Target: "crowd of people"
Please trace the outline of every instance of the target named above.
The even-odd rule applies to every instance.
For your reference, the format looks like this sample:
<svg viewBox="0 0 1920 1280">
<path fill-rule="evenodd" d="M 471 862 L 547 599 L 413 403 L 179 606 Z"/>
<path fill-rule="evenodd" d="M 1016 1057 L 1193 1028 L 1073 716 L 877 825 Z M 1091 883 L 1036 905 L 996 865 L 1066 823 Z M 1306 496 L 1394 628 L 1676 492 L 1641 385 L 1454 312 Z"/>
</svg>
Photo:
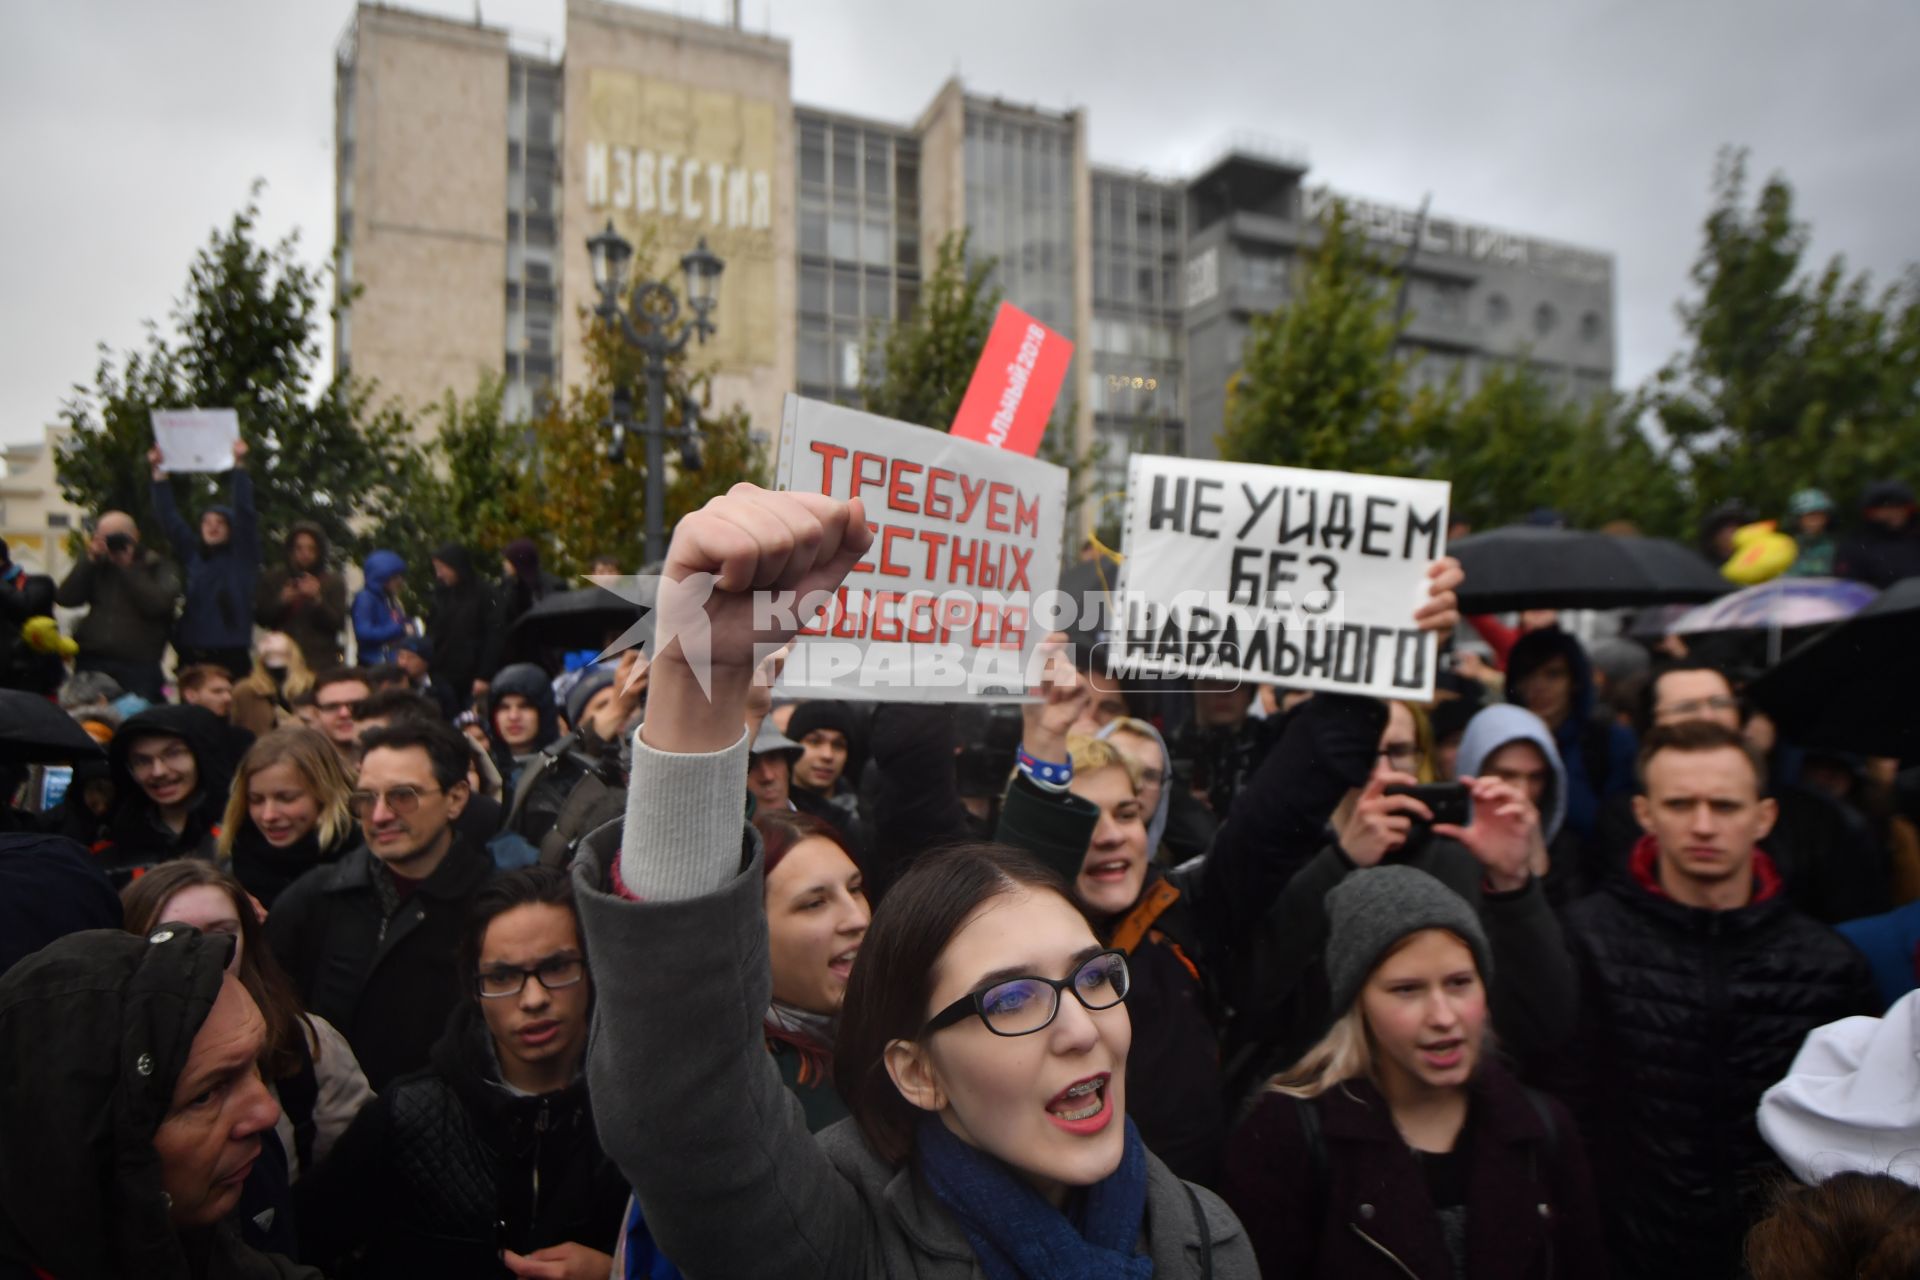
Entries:
<svg viewBox="0 0 1920 1280">
<path fill-rule="evenodd" d="M 1920 1274 L 1917 1072 L 1907 1045 L 1920 1026 L 1920 839 L 1913 786 L 1896 762 L 1801 751 L 1744 701 L 1740 672 L 1622 640 L 1583 641 L 1551 615 L 1528 615 L 1479 661 L 1451 663 L 1431 704 L 1254 685 L 1115 679 L 1056 635 L 1035 698 L 1016 705 L 775 699 L 765 652 L 791 639 L 752 606 L 754 591 L 832 589 L 872 537 L 858 503 L 741 489 L 678 523 L 663 577 L 714 574 L 703 669 L 682 648 L 594 663 L 525 640 L 514 621 L 560 589 L 530 538 L 506 546 L 497 582 L 457 543 L 436 549 L 431 603 L 412 605 L 400 556 L 374 552 L 353 594 L 319 526 L 297 524 L 267 571 L 241 448 L 224 504 L 186 523 L 154 454 L 154 497 L 172 559 L 144 546 L 133 520 L 106 512 L 58 602 L 85 607 L 72 656 L 30 665 L 32 681 L 105 750 L 72 760 L 58 802 L 11 765 L 0 826 L 0 1276 L 275 1276 L 1702 1277 Z M 1465 651 L 1458 564 L 1441 560 L 1412 624 Z"/>
</svg>

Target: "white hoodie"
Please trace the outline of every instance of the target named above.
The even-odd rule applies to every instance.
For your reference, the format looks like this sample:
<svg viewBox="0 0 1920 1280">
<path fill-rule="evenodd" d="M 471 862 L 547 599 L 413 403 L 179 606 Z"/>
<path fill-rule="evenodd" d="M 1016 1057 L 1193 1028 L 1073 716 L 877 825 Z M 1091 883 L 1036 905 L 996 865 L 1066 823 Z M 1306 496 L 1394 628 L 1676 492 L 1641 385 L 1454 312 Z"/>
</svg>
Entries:
<svg viewBox="0 0 1920 1280">
<path fill-rule="evenodd" d="M 1920 990 L 1899 999 L 1883 1018 L 1849 1017 L 1810 1032 L 1786 1077 L 1763 1095 L 1757 1115 L 1761 1134 L 1802 1183 L 1814 1184 L 1843 1171 L 1883 1173 L 1920 1186 Z"/>
</svg>

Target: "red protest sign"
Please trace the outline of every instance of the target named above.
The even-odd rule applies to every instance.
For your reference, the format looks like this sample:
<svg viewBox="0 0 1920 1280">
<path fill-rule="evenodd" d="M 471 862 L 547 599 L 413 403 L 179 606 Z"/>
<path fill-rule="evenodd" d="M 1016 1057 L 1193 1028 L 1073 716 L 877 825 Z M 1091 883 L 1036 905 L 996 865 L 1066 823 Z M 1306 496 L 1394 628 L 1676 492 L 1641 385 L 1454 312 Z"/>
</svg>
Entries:
<svg viewBox="0 0 1920 1280">
<path fill-rule="evenodd" d="M 949 434 L 1029 456 L 1035 456 L 1073 352 L 1072 343 L 1004 300 Z"/>
</svg>

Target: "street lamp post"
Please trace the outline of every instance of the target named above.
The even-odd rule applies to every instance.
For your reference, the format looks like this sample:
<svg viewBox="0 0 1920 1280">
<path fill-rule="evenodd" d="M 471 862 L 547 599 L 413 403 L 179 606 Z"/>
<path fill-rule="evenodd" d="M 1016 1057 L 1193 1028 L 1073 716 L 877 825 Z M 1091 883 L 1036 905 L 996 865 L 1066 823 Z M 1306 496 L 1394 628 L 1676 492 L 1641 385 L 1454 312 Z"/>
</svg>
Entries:
<svg viewBox="0 0 1920 1280">
<path fill-rule="evenodd" d="M 600 297 L 594 313 L 644 355 L 647 398 L 645 422 L 632 421 L 632 394 L 626 386 L 615 386 L 607 426 L 612 436 L 607 456 L 616 463 L 624 461 L 626 436 L 638 432 L 645 440 L 647 472 L 645 506 L 646 561 L 655 564 L 664 556 L 664 443 L 671 438 L 680 442 L 682 467 L 699 469 L 698 407 L 690 396 L 682 398 L 680 427 L 671 429 L 666 426 L 667 364 L 695 335 L 702 344 L 716 329 L 709 317 L 717 301 L 717 287 L 725 263 L 709 250 L 704 239 L 680 260 L 693 319 L 680 326 L 681 303 L 669 286 L 657 281 L 643 281 L 634 287 L 629 308 L 623 311 L 619 301 L 634 250 L 609 222 L 604 230 L 588 240 L 595 285 Z"/>
</svg>

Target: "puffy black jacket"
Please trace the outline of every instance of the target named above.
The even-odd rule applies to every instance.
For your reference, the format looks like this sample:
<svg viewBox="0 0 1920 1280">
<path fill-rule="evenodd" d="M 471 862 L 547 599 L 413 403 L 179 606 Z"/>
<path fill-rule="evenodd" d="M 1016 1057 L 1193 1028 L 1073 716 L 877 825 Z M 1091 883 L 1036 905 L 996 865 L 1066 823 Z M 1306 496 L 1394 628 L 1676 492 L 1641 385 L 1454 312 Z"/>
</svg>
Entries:
<svg viewBox="0 0 1920 1280">
<path fill-rule="evenodd" d="M 1755 1115 L 1761 1093 L 1785 1074 L 1808 1031 L 1843 1017 L 1879 1011 L 1866 962 L 1845 940 L 1793 907 L 1769 858 L 1755 854 L 1755 894 L 1749 906 L 1717 912 L 1676 903 L 1659 890 L 1651 837 L 1635 851 L 1629 875 L 1571 906 L 1565 926 L 1582 980 L 1581 1027 L 1553 1080 L 1574 1109 L 1592 1155 L 1618 1274 L 1637 1278 L 1738 1276 L 1743 1234 L 1764 1208 L 1765 1183 L 1779 1167 L 1758 1133 Z"/>
<path fill-rule="evenodd" d="M 389 1080 L 427 1065 L 434 1042 L 464 991 L 456 960 L 472 900 L 494 869 L 489 857 L 457 836 L 441 865 L 388 913 L 388 896 L 374 880 L 389 873 L 363 843 L 335 863 L 314 868 L 295 881 L 280 897 L 267 919 L 267 940 L 309 1010 L 327 1019 L 346 1036 L 373 1089 L 383 1092 Z"/>
<path fill-rule="evenodd" d="M 503 1247 L 523 1254 L 571 1241 L 611 1254 L 629 1193 L 624 1179 L 598 1145 L 584 1077 L 559 1092 L 537 1096 L 510 1093 L 501 1083 L 494 1049 L 477 1005 L 468 999 L 455 1011 L 433 1051 L 431 1069 L 399 1079 L 361 1112 L 327 1159 L 295 1192 L 303 1255 L 335 1274 L 351 1254 L 362 1253 L 363 1263 L 350 1273 L 359 1277 L 508 1276 L 498 1256 Z"/>
</svg>

